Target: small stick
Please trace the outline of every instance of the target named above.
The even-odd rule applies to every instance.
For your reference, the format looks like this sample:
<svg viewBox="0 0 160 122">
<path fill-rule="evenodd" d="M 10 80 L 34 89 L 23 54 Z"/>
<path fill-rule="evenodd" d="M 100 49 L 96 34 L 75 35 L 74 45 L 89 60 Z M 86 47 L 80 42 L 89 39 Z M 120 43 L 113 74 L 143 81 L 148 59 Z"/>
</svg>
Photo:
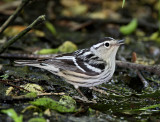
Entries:
<svg viewBox="0 0 160 122">
<path fill-rule="evenodd" d="M 30 92 L 22 87 L 20 87 L 16 85 L 9 83 L 9 80 L 1 80 L 0 78 L 0 82 L 6 84 L 15 88 L 19 90 L 23 90 L 28 92 Z"/>
<path fill-rule="evenodd" d="M 144 86 L 144 88 L 148 87 L 149 85 L 149 84 L 142 75 L 140 71 L 137 69 L 136 68 L 136 72 Z M 132 54 L 132 60 L 130 60 L 134 63 L 135 63 L 137 59 L 137 55 L 134 51 Z"/>
<path fill-rule="evenodd" d="M 132 63 L 133 62 L 128 62 L 124 61 L 116 60 L 116 65 L 123 68 L 136 69 L 143 71 L 145 71 L 153 73 L 159 76 L 160 76 L 160 66 L 155 65 L 151 66 L 144 65 L 140 64 Z M 41 59 L 52 58 L 56 56 L 56 54 L 43 55 L 29 54 L 11 54 L 3 53 L 5 54 L 0 54 L 0 58 L 15 59 L 25 59 L 32 60 Z"/>
<path fill-rule="evenodd" d="M 43 22 L 44 20 L 45 22 L 45 15 L 42 15 L 40 16 L 32 23 L 25 29 L 19 33 L 19 34 L 12 38 L 1 46 L 0 49 L 0 54 L 4 52 L 10 45 L 14 43 L 28 32 L 34 27 L 38 24 Z"/>
<path fill-rule="evenodd" d="M 25 95 L 17 96 L 6 96 L 0 97 L 0 102 L 7 102 L 7 103 L 12 102 L 15 101 L 13 102 L 17 101 L 19 102 L 20 101 L 26 101 L 24 102 L 29 101 L 36 99 L 37 97 L 50 96 L 55 96 L 56 95 L 61 96 L 66 94 L 62 92 L 60 93 L 46 93 L 36 94 L 38 95 L 34 98 L 35 97 L 26 97 Z"/>
<path fill-rule="evenodd" d="M 144 88 L 148 87 L 149 85 L 149 83 L 147 81 L 142 75 L 139 70 L 137 70 L 137 74 L 141 80 L 144 86 Z"/>
<path fill-rule="evenodd" d="M 10 23 L 14 21 L 17 16 L 24 7 L 25 6 L 31 1 L 33 0 L 22 0 L 22 2 L 21 3 L 15 11 L 5 22 L 0 28 L 0 34 L 7 28 Z"/>
<path fill-rule="evenodd" d="M 25 60 L 23 59 L 28 60 L 32 60 L 41 59 L 52 58 L 56 56 L 58 54 L 52 54 L 44 55 L 30 54 L 17 54 L 3 53 L 4 54 L 0 54 L 0 58 L 7 59 L 18 59 Z"/>
<path fill-rule="evenodd" d="M 42 96 L 46 96 L 57 95 L 57 96 L 60 95 L 58 96 L 65 95 L 65 93 L 63 92 L 59 92 L 61 93 L 41 93 L 37 95 L 38 97 Z"/>
<path fill-rule="evenodd" d="M 99 89 L 95 87 L 93 87 L 89 88 L 95 91 L 108 96 L 109 94 L 105 91 L 101 89 Z"/>
<path fill-rule="evenodd" d="M 54 95 L 59 96 L 65 95 L 66 94 L 62 92 L 60 93 L 45 93 L 37 94 L 36 99 L 37 97 L 46 96 L 56 96 Z M 16 100 L 20 100 L 29 98 L 31 98 L 24 95 L 19 95 L 21 96 L 12 96 L 12 99 Z"/>
<path fill-rule="evenodd" d="M 117 60 L 116 62 L 117 66 L 125 68 L 134 69 L 138 69 L 138 70 L 150 72 L 155 74 L 159 76 L 160 76 L 160 66 L 155 65 L 151 66 L 150 66 L 139 64 L 129 62 L 119 61 Z"/>
<path fill-rule="evenodd" d="M 111 90 L 104 87 L 102 87 L 100 88 L 106 91 L 108 91 L 117 95 L 122 95 L 114 90 Z M 122 96 L 124 96 L 123 94 Z"/>
<path fill-rule="evenodd" d="M 58 16 L 56 19 L 56 21 L 64 20 L 71 21 L 80 22 L 93 21 L 93 24 L 97 23 L 105 25 L 104 24 L 112 23 L 110 24 L 116 24 L 120 25 L 127 24 L 132 20 L 130 19 L 123 19 L 125 18 L 121 19 L 97 19 L 85 18 L 81 16 L 82 17 L 72 17 L 62 16 Z M 150 23 L 144 19 L 138 19 L 138 26 L 145 28 L 159 29 L 158 28 L 158 23 Z"/>
</svg>

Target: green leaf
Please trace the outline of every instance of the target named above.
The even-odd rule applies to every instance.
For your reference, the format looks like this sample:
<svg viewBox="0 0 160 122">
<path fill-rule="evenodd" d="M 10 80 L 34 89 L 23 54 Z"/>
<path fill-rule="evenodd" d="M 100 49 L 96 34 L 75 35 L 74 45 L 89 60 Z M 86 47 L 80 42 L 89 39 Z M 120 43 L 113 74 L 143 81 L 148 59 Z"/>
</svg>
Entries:
<svg viewBox="0 0 160 122">
<path fill-rule="evenodd" d="M 76 45 L 70 41 L 65 41 L 64 43 L 57 48 L 53 49 L 42 49 L 36 53 L 39 54 L 54 54 L 59 52 L 64 53 L 70 53 L 76 51 L 78 49 Z"/>
<path fill-rule="evenodd" d="M 3 111 L 1 112 L 6 114 L 14 120 L 14 122 L 22 122 L 23 118 L 23 116 L 22 115 L 18 116 L 14 109 L 8 109 L 6 110 L 1 110 Z"/>
<path fill-rule="evenodd" d="M 158 43 L 159 45 L 160 43 L 160 35 L 159 31 L 152 33 L 150 37 L 149 38 L 149 39 L 154 41 Z"/>
<path fill-rule="evenodd" d="M 122 26 L 120 28 L 120 32 L 125 35 L 128 35 L 135 31 L 138 25 L 138 23 L 137 19 L 133 19 L 128 25 Z"/>
<path fill-rule="evenodd" d="M 156 40 L 159 36 L 159 32 L 155 32 L 151 34 L 150 39 L 151 40 Z"/>
<path fill-rule="evenodd" d="M 3 74 L 5 75 L 1 75 L 0 77 L 2 77 L 2 80 L 6 80 L 9 76 L 8 74 Z"/>
<path fill-rule="evenodd" d="M 160 104 L 155 104 L 157 105 L 151 105 L 147 107 L 144 107 L 139 109 L 125 110 L 124 109 L 123 113 L 128 114 L 137 114 L 137 112 L 149 110 L 147 109 L 154 109 L 158 107 L 159 108 L 160 108 Z"/>
<path fill-rule="evenodd" d="M 26 111 L 39 112 L 37 113 L 42 113 L 42 111 L 39 107 L 32 105 L 30 105 L 26 107 L 20 112 L 25 113 Z"/>
<path fill-rule="evenodd" d="M 74 110 L 76 105 L 76 101 L 71 97 L 69 96 L 63 95 L 59 101 L 59 104 L 64 106 L 68 108 L 69 110 L 69 107 L 71 111 L 73 109 Z"/>
<path fill-rule="evenodd" d="M 155 104 L 157 105 L 153 105 L 146 107 L 141 108 L 138 110 L 146 110 L 155 108 L 159 107 L 160 109 L 160 104 Z"/>
<path fill-rule="evenodd" d="M 49 21 L 46 21 L 45 24 L 47 29 L 55 36 L 56 34 L 56 30 L 54 26 L 53 27 L 53 23 L 52 25 Z"/>
<path fill-rule="evenodd" d="M 58 53 L 58 49 L 41 49 L 40 52 L 39 50 L 37 54 L 43 54 L 41 55 L 46 54 L 53 54 Z"/>
<path fill-rule="evenodd" d="M 43 88 L 39 85 L 31 83 L 26 83 L 28 84 L 21 85 L 19 86 L 31 92 L 40 93 L 41 93 L 43 92 Z"/>
<path fill-rule="evenodd" d="M 59 52 L 66 53 L 70 53 L 76 51 L 78 49 L 76 45 L 70 41 L 65 41 L 62 45 L 58 47 Z"/>
<path fill-rule="evenodd" d="M 32 92 L 28 93 L 24 96 L 27 98 L 36 98 L 37 97 L 37 93 L 35 92 Z"/>
<path fill-rule="evenodd" d="M 123 0 L 122 5 L 122 9 L 124 7 L 125 1 L 126 0 Z"/>
<path fill-rule="evenodd" d="M 74 112 L 78 111 L 76 109 L 76 104 L 75 100 L 68 96 L 63 96 L 59 101 L 59 102 L 56 101 L 50 98 L 40 98 L 30 103 L 33 105 L 43 107 L 46 109 L 49 109 L 47 108 L 55 110 L 59 112 L 65 113 L 66 112 Z"/>
<path fill-rule="evenodd" d="M 45 122 L 47 121 L 43 118 L 32 118 L 27 122 Z"/>
</svg>

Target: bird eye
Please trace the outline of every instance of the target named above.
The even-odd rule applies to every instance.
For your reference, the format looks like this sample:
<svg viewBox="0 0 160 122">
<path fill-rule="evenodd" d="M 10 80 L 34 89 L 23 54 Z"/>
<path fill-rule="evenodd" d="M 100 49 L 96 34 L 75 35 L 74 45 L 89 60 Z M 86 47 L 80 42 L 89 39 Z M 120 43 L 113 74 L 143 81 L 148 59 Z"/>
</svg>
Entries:
<svg viewBox="0 0 160 122">
<path fill-rule="evenodd" d="M 107 41 L 104 45 L 105 47 L 109 47 L 110 45 Z"/>
</svg>

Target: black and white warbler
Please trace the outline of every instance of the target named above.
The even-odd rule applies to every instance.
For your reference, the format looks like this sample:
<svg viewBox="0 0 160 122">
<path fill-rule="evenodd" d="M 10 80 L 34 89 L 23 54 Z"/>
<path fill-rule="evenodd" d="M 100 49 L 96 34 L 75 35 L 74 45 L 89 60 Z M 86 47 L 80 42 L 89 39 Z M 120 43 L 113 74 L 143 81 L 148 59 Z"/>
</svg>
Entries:
<svg viewBox="0 0 160 122">
<path fill-rule="evenodd" d="M 91 87 L 96 86 L 105 82 L 108 82 L 111 78 L 112 77 L 115 70 L 115 58 L 117 51 L 119 47 L 123 42 L 123 40 L 116 40 L 112 38 L 108 37 L 107 37 L 100 39 L 100 42 L 87 49 L 84 49 L 78 50 L 72 53 L 65 54 L 61 54 L 49 59 L 39 60 L 26 60 L 16 61 L 16 63 L 24 65 L 32 66 L 42 68 L 47 70 L 52 73 L 61 77 L 67 82 L 71 84 L 80 92 L 78 89 L 80 87 Z"/>
</svg>

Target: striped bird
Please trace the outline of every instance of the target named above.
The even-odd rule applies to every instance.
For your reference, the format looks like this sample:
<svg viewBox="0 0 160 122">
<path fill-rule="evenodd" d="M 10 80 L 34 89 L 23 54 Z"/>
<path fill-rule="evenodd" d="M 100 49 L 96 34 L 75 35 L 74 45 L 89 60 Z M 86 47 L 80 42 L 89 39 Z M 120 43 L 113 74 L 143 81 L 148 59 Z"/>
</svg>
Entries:
<svg viewBox="0 0 160 122">
<path fill-rule="evenodd" d="M 14 61 L 17 63 L 22 65 L 26 65 L 45 69 L 52 73 L 61 77 L 67 82 L 71 84 L 77 89 L 80 94 L 84 96 L 80 91 L 78 88 L 81 87 L 91 87 L 96 86 L 105 82 L 108 82 L 111 78 L 112 77 L 115 70 L 115 57 L 118 49 L 121 44 L 123 44 L 123 40 L 116 40 L 110 37 L 107 37 L 100 39 L 99 43 L 98 43 L 87 49 L 84 49 L 78 50 L 72 53 L 62 54 L 61 54 L 49 59 L 39 60 L 26 60 Z"/>
</svg>

